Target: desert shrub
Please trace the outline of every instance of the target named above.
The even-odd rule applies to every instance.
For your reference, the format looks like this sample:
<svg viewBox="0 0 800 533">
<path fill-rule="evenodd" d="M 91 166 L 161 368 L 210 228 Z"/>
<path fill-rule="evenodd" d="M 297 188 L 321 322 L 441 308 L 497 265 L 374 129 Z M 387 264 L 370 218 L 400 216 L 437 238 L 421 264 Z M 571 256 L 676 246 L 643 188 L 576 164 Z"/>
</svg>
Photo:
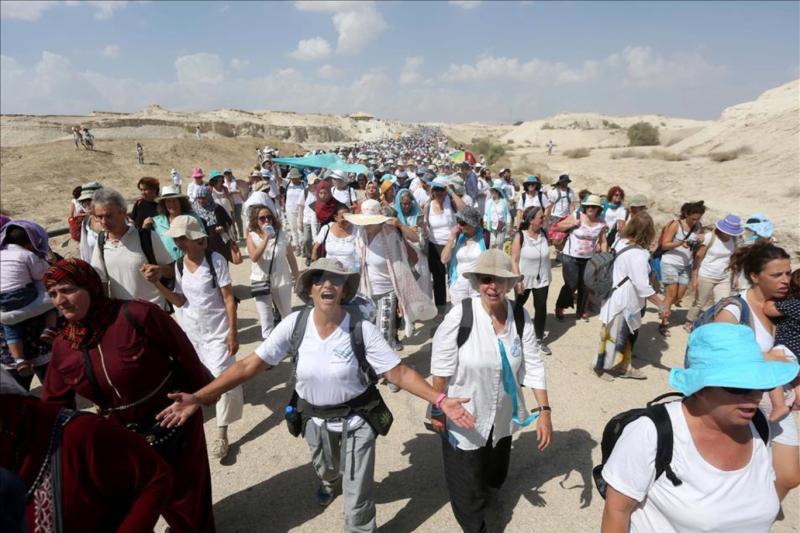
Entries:
<svg viewBox="0 0 800 533">
<path fill-rule="evenodd" d="M 654 146 L 659 144 L 659 137 L 658 128 L 653 126 L 647 122 L 638 122 L 630 127 L 627 133 L 630 146 Z"/>
<path fill-rule="evenodd" d="M 541 129 L 544 130 L 550 130 L 555 129 L 553 126 L 548 123 L 546 123 L 542 125 Z"/>
<path fill-rule="evenodd" d="M 515 141 L 513 139 L 509 139 L 505 142 L 510 145 L 513 144 L 514 144 Z"/>
<path fill-rule="evenodd" d="M 683 154 L 679 154 L 672 152 L 664 150 L 655 149 L 650 152 L 650 158 L 655 159 L 666 161 L 684 161 L 687 159 Z"/>
<path fill-rule="evenodd" d="M 745 146 L 732 150 L 717 152 L 713 152 L 709 154 L 709 158 L 713 161 L 718 162 L 725 162 L 737 159 L 740 155 L 744 155 L 752 153 L 752 148 Z"/>
<path fill-rule="evenodd" d="M 591 152 L 591 149 L 583 147 L 563 151 L 564 156 L 571 159 L 584 158 L 589 156 Z"/>
<path fill-rule="evenodd" d="M 614 122 L 610 122 L 607 127 L 610 129 L 621 129 L 621 126 L 618 124 Z"/>
<path fill-rule="evenodd" d="M 616 152 L 611 154 L 611 159 L 635 158 L 641 159 L 644 155 L 642 153 L 632 149 L 628 149 L 620 152 Z"/>
<path fill-rule="evenodd" d="M 523 121 L 517 121 L 513 123 L 513 126 L 519 126 L 523 124 Z"/>
<path fill-rule="evenodd" d="M 484 156 L 489 165 L 493 165 L 501 157 L 505 154 L 505 149 L 503 145 L 494 143 L 489 139 L 476 139 L 469 148 L 473 153 L 477 155 L 479 154 Z"/>
</svg>

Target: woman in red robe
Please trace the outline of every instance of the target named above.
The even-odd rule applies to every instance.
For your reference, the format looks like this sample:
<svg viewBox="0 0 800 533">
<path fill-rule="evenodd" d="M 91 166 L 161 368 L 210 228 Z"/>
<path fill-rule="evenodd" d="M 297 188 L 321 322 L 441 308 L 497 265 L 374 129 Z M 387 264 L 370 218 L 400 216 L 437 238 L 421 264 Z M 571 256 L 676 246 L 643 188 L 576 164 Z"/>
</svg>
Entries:
<svg viewBox="0 0 800 533">
<path fill-rule="evenodd" d="M 170 465 L 173 478 L 173 490 L 162 512 L 173 533 L 192 532 L 211 532 L 215 530 L 212 507 L 210 472 L 204 435 L 202 414 L 198 413 L 175 434 L 159 431 L 154 416 L 171 403 L 165 394 L 175 390 L 193 390 L 208 383 L 210 377 L 185 334 L 171 317 L 155 305 L 142 301 L 122 301 L 106 298 L 100 278 L 90 265 L 78 259 L 67 259 L 58 262 L 47 271 L 44 281 L 53 303 L 68 322 L 54 343 L 50 366 L 45 379 L 43 397 L 45 401 L 72 406 L 76 393 L 97 404 L 101 414 L 143 435 Z"/>
<path fill-rule="evenodd" d="M 123 427 L 92 414 L 66 410 L 57 405 L 44 403 L 34 397 L 17 394 L 0 394 L 0 466 L 16 475 L 23 483 L 25 494 L 24 521 L 29 532 L 48 532 L 111 531 L 134 533 L 153 530 L 165 499 L 170 493 L 169 467 L 150 446 Z M 10 515 L 21 509 L 6 509 Z"/>
</svg>

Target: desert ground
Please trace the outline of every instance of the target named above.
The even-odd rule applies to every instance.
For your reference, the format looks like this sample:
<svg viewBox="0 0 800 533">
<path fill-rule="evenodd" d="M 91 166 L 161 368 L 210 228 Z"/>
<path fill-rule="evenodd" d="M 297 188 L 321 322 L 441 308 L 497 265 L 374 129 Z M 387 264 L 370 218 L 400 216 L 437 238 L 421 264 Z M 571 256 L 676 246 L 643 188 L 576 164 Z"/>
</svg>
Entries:
<svg viewBox="0 0 800 533">
<path fill-rule="evenodd" d="M 601 194 L 613 183 L 648 196 L 657 221 L 667 221 L 684 201 L 704 199 L 709 207 L 705 222 L 710 224 L 729 211 L 744 216 L 760 210 L 776 221 L 778 241 L 796 258 L 800 247 L 800 82 L 796 81 L 766 92 L 756 100 L 726 109 L 716 121 L 698 121 L 655 116 L 615 117 L 593 114 L 563 114 L 517 125 L 437 124 L 455 142 L 467 144 L 485 137 L 507 149 L 493 167 L 511 166 L 517 179 L 536 172 L 549 181 L 565 172 L 571 175 L 575 189 L 588 188 Z M 215 168 L 230 167 L 241 177 L 253 166 L 255 146 L 274 145 L 286 153 L 401 134 L 415 125 L 377 119 L 362 122 L 337 116 L 224 110 L 201 113 L 177 113 L 154 106 L 135 114 L 95 113 L 90 116 L 3 116 L 0 120 L 0 210 L 15 217 L 32 219 L 50 228 L 65 226 L 72 187 L 96 179 L 135 198 L 137 178 L 148 174 L 166 181 L 170 168 L 177 168 L 187 181 L 191 167 Z M 576 322 L 571 314 L 561 323 L 549 315 L 547 341 L 554 353 L 545 360 L 555 433 L 550 448 L 539 453 L 534 430 L 522 431 L 514 440 L 510 472 L 490 519 L 491 531 L 598 531 L 603 505 L 591 479 L 591 467 L 600 460 L 600 441 L 605 423 L 613 414 L 638 406 L 668 390 L 668 369 L 682 364 L 687 334 L 677 326 L 668 340 L 658 335 L 655 311 L 650 308 L 637 343 L 634 364 L 646 373 L 647 381 L 615 380 L 612 384 L 597 379 L 589 370 L 598 342 L 600 323 L 594 315 L 588 323 Z M 287 397 L 288 362 L 245 385 L 245 418 L 231 427 L 232 453 L 224 465 L 212 462 L 215 514 L 219 531 L 341 531 L 343 524 L 341 497 L 325 510 L 315 504 L 316 484 L 305 443 L 290 436 L 281 420 Z M 444 486 L 439 437 L 423 428 L 425 403 L 403 392 L 393 394 L 380 388 L 396 418 L 390 435 L 378 439 L 375 474 L 378 524 L 382 531 L 457 531 Z M 249 262 L 233 267 L 235 291 L 243 300 L 239 313 L 241 357 L 254 349 L 260 340 L 258 318 L 247 288 Z M 418 325 L 414 337 L 405 340 L 404 361 L 428 376 L 433 323 Z M 659 128 L 662 146 L 628 148 L 625 128 L 644 119 Z M 784 503 L 785 518 L 772 529 L 778 533 L 800 530 L 800 493 L 794 491 Z M 77 123 L 91 126 L 98 149 L 92 153 L 74 149 L 68 129 Z M 550 291 L 550 312 L 563 279 L 556 267 Z M 211 440 L 216 432 L 212 409 L 207 411 L 206 436 Z M 135 142 L 145 145 L 145 166 L 136 165 Z M 674 313 L 673 324 L 682 324 L 690 298 Z M 709 155 L 729 151 L 737 153 L 731 161 L 717 162 Z M 56 251 L 70 253 L 64 236 L 51 241 Z M 564 151 L 589 148 L 588 157 L 570 158 Z M 558 146 L 550 157 L 545 146 L 550 139 Z M 193 137 L 198 123 L 203 132 L 201 141 Z"/>
</svg>

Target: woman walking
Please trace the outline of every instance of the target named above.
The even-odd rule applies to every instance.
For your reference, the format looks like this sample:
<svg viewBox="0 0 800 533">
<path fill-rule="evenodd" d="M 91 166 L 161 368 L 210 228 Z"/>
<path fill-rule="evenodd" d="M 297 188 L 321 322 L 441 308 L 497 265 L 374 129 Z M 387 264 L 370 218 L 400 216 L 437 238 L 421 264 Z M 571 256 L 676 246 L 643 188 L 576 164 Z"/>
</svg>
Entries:
<svg viewBox="0 0 800 533">
<path fill-rule="evenodd" d="M 447 192 L 447 183 L 445 179 L 436 177 L 433 181 L 431 187 L 431 198 L 424 213 L 425 217 L 424 221 L 428 228 L 428 263 L 433 281 L 433 293 L 436 306 L 442 313 L 447 303 L 447 283 L 446 279 L 447 263 L 441 259 L 442 250 L 449 240 L 456 224 L 455 214 L 456 210 Z"/>
<path fill-rule="evenodd" d="M 225 208 L 214 201 L 211 188 L 204 184 L 195 188 L 195 198 L 193 206 L 194 212 L 199 216 L 203 223 L 205 231 L 208 236 L 208 248 L 212 251 L 217 252 L 230 262 L 232 258 L 232 247 L 237 245 L 232 231 L 233 221 Z"/>
<path fill-rule="evenodd" d="M 479 295 L 465 274 L 474 268 L 482 254 L 489 248 L 487 244 L 488 239 L 481 223 L 481 215 L 475 207 L 465 207 L 455 214 L 456 223 L 451 232 L 448 240 L 441 253 L 442 263 L 448 267 L 448 278 L 451 305 L 457 305 L 464 299 Z"/>
<path fill-rule="evenodd" d="M 157 197 L 158 213 L 153 219 L 153 229 L 159 237 L 170 255 L 176 261 L 182 257 L 184 253 L 177 245 L 173 239 L 169 236 L 168 231 L 173 220 L 180 216 L 185 215 L 192 216 L 200 220 L 194 212 L 187 196 L 180 193 L 179 189 L 174 186 L 163 186 L 161 196 Z"/>
<path fill-rule="evenodd" d="M 616 239 L 617 234 L 621 231 L 627 217 L 628 212 L 624 206 L 625 194 L 623 189 L 618 186 L 612 186 L 608 191 L 606 196 L 607 202 L 603 215 L 607 228 L 607 237 L 608 245 L 611 246 Z"/>
<path fill-rule="evenodd" d="M 606 226 L 600 215 L 602 204 L 600 197 L 590 193 L 581 204 L 583 212 L 576 215 L 571 215 L 556 224 L 556 231 L 568 232 L 562 255 L 562 271 L 564 282 L 556 303 L 555 315 L 558 320 L 564 320 L 564 308 L 576 307 L 576 317 L 588 322 L 587 304 L 588 298 L 584 282 L 584 271 L 589 260 L 596 251 L 607 251 L 607 243 L 604 237 Z M 575 300 L 575 294 L 577 290 L 577 304 Z"/>
<path fill-rule="evenodd" d="M 350 212 L 345 204 L 339 204 L 333 220 L 320 229 L 315 240 L 311 255 L 313 262 L 322 257 L 328 257 L 338 260 L 349 272 L 357 272 L 360 266 L 356 250 L 356 229 L 344 216 Z"/>
<path fill-rule="evenodd" d="M 486 201 L 483 219 L 483 226 L 490 235 L 490 247 L 502 250 L 505 241 L 505 237 L 510 227 L 512 218 L 510 213 L 508 201 L 506 199 L 505 194 L 506 184 L 502 179 L 494 180 L 492 187 L 489 192 L 490 196 Z"/>
<path fill-rule="evenodd" d="M 545 209 L 538 205 L 525 208 L 520 225 L 520 229 L 514 237 L 512 244 L 512 269 L 515 274 L 521 275 L 522 279 L 516 283 L 515 307 L 523 307 L 531 294 L 533 298 L 534 317 L 533 321 L 538 351 L 546 355 L 551 355 L 551 351 L 544 341 L 547 300 L 551 278 L 550 248 L 544 228 L 545 218 Z"/>
<path fill-rule="evenodd" d="M 407 189 L 401 189 L 396 196 L 395 208 L 397 218 L 403 227 L 403 231 L 413 231 L 416 235 L 417 239 L 406 239 L 406 244 L 416 255 L 416 260 L 410 260 L 418 276 L 417 282 L 420 288 L 429 298 L 433 297 L 430 271 L 428 266 L 427 255 L 427 229 L 423 222 L 422 211 L 413 193 Z"/>
</svg>

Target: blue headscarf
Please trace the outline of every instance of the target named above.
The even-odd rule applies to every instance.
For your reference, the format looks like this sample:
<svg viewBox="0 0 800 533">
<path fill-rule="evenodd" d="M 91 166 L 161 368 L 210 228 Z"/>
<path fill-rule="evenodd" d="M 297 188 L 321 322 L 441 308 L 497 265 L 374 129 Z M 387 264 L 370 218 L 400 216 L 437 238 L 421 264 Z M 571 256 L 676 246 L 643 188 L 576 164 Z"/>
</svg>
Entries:
<svg viewBox="0 0 800 533">
<path fill-rule="evenodd" d="M 458 267 L 457 253 L 466 242 L 468 238 L 463 231 L 459 235 L 454 246 L 451 254 L 449 270 L 448 286 L 452 285 L 458 277 L 457 265 Z M 480 249 L 482 253 L 486 250 L 486 246 L 482 227 L 477 227 L 475 235 L 469 239 L 479 243 Z"/>
<path fill-rule="evenodd" d="M 397 213 L 397 217 L 402 224 L 411 227 L 417 226 L 417 220 L 421 213 L 418 203 L 412 193 L 407 189 L 402 189 L 396 194 L 395 203 L 395 209 Z M 401 199 L 404 195 L 408 195 L 412 202 L 411 211 L 408 215 L 404 215 L 401 204 Z"/>
</svg>

